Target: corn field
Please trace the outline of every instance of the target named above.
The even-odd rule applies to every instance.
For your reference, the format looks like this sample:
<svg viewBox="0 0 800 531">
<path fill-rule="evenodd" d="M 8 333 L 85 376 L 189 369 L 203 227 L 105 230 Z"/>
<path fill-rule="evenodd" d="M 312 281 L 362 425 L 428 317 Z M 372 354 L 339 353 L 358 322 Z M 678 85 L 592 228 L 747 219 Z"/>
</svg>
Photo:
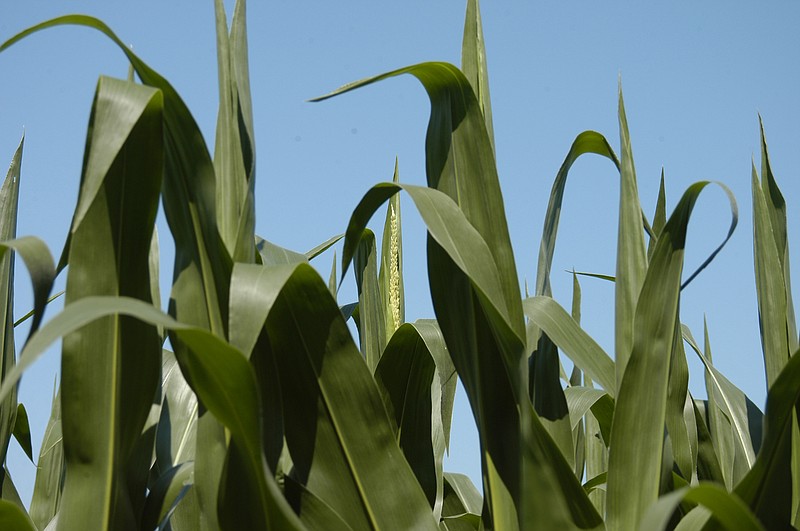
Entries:
<svg viewBox="0 0 800 531">
<path fill-rule="evenodd" d="M 737 199 L 723 182 L 700 181 L 688 187 L 669 213 L 664 178 L 654 210 L 640 201 L 622 89 L 618 98 L 619 151 L 597 131 L 577 135 L 552 183 L 540 241 L 535 282 L 524 286 L 515 262 L 497 168 L 485 45 L 478 0 L 467 0 L 460 67 L 444 62 L 420 63 L 351 83 L 318 98 L 320 102 L 396 76 L 414 77 L 430 97 L 430 116 L 425 139 L 426 185 L 405 183 L 398 171 L 362 194 L 340 234 L 304 253 L 281 247 L 256 234 L 254 121 L 251 101 L 245 0 L 237 0 L 229 22 L 222 0 L 215 0 L 220 95 L 214 146 L 208 146 L 191 112 L 173 86 L 98 18 L 72 14 L 40 23 L 4 41 L 0 53 L 58 25 L 82 26 L 103 33 L 131 63 L 129 79 L 99 77 L 90 113 L 79 190 L 66 244 L 56 257 L 41 239 L 16 232 L 23 142 L 13 155 L 0 192 L 0 357 L 0 455 L 5 464 L 9 445 L 20 445 L 33 461 L 29 417 L 16 392 L 27 368 L 60 339 L 61 372 L 38 462 L 33 498 L 23 502 L 7 469 L 1 474 L 0 530 L 284 530 L 437 529 L 441 530 L 666 529 L 789 530 L 800 526 L 800 360 L 789 270 L 788 209 L 771 166 L 762 126 L 759 160 L 752 168 L 753 252 L 759 323 L 769 397 L 763 412 L 712 364 L 712 334 L 681 324 L 681 294 L 724 248 L 739 223 Z M 564 192 L 571 167 L 584 155 L 600 156 L 618 171 L 619 199 L 616 268 L 612 275 L 573 272 L 573 299 L 566 307 L 553 298 L 551 279 Z M 427 275 L 434 316 L 406 322 L 401 195 L 408 198 L 427 228 Z M 699 197 L 712 188 L 729 200 L 729 230 L 698 268 L 683 267 L 689 223 Z M 480 445 L 481 484 L 444 469 L 459 379 L 469 402 Z M 581 327 L 581 280 L 614 283 L 613 352 L 608 352 Z M 15 337 L 14 255 L 22 259 L 35 293 L 27 337 Z M 161 308 L 160 249 L 166 239 L 175 248 L 168 307 Z M 689 390 L 689 358 L 703 363 L 706 397 L 695 397 Z M 339 300 L 339 286 L 352 271 L 358 300 Z M 314 259 L 335 245 L 340 255 L 331 266 Z M 168 234 L 154 230 L 159 207 L 167 218 Z M 53 289 L 57 275 L 66 276 L 63 294 Z M 63 311 L 48 309 L 49 302 L 62 298 Z M 378 236 L 367 226 L 377 220 L 384 227 Z"/>
</svg>

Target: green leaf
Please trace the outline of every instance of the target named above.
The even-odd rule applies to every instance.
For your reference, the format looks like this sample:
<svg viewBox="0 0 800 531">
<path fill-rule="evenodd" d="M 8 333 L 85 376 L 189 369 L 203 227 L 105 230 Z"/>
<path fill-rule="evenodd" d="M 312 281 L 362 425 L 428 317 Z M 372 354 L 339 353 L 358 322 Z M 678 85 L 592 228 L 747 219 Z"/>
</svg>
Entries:
<svg viewBox="0 0 800 531">
<path fill-rule="evenodd" d="M 697 454 L 697 443 L 693 410 L 691 420 L 687 421 L 684 416 L 687 405 L 691 408 L 693 401 L 688 393 L 689 371 L 680 330 L 680 321 L 676 318 L 675 323 L 676 329 L 672 337 L 672 351 L 670 357 L 670 363 L 668 381 L 666 416 L 666 424 L 668 433 L 671 440 L 673 456 L 683 478 L 690 483 L 696 480 Z"/>
<path fill-rule="evenodd" d="M 636 310 L 633 347 L 616 402 L 610 445 L 607 508 L 609 530 L 637 528 L 646 510 L 658 497 L 667 400 L 670 361 L 676 333 L 684 249 L 689 218 L 700 193 L 709 183 L 699 182 L 689 187 L 674 210 L 660 236 L 644 281 Z M 720 184 L 731 202 L 732 222 L 728 237 L 736 225 L 735 202 L 730 191 Z"/>
<path fill-rule="evenodd" d="M 523 301 L 523 307 L 527 316 L 582 370 L 597 383 L 613 398 L 616 391 L 614 362 L 602 349 L 572 318 L 555 300 L 545 296 L 540 296 L 527 299 Z"/>
<path fill-rule="evenodd" d="M 236 2 L 231 29 L 229 35 L 224 3 L 220 0 L 215 0 L 219 86 L 219 104 L 214 155 L 214 167 L 217 178 L 216 211 L 219 232 L 229 254 L 235 261 L 252 263 L 256 258 L 252 237 L 255 225 L 255 143 L 249 80 L 246 24 L 245 20 L 246 2 L 242 0 Z"/>
<path fill-rule="evenodd" d="M 238 304 L 240 289 L 250 295 L 246 300 L 250 306 L 242 306 L 242 321 L 230 330 L 239 344 L 247 346 L 266 321 L 267 335 L 280 379 L 287 444 L 294 463 L 294 478 L 319 501 L 344 518 L 351 525 L 388 525 L 383 521 L 406 522 L 408 528 L 433 522 L 428 504 L 397 444 L 377 388 L 351 340 L 340 311 L 327 288 L 311 267 L 303 263 L 271 267 L 237 264 L 234 271 L 231 301 Z M 392 488 L 377 483 L 386 477 L 393 477 Z M 239 324 L 247 327 L 248 332 L 236 332 Z M 292 501 L 300 506 L 303 517 L 302 499 Z"/>
<path fill-rule="evenodd" d="M 398 446 L 377 387 L 352 340 L 338 307 L 318 274 L 308 265 L 298 264 L 285 282 L 266 319 L 266 328 L 281 378 L 281 389 L 286 410 L 285 421 L 286 439 L 294 464 L 294 478 L 354 527 L 419 529 L 436 528 L 430 508 Z M 285 279 L 282 272 L 276 278 Z"/>
<path fill-rule="evenodd" d="M 792 492 L 791 447 L 797 442 L 792 440 L 793 424 L 796 418 L 796 413 L 800 406 L 800 357 L 796 352 L 789 360 L 770 388 L 767 399 L 765 423 L 766 430 L 761 450 L 750 471 L 735 488 L 735 492 L 748 504 L 767 529 L 788 529 L 792 521 Z"/>
<path fill-rule="evenodd" d="M 728 492 L 721 486 L 711 483 L 702 483 L 691 488 L 685 487 L 670 493 L 662 497 L 649 509 L 642 522 L 641 529 L 654 530 L 666 530 L 674 511 L 680 503 L 685 502 L 699 504 L 709 509 L 713 518 L 722 525 L 724 529 L 731 531 L 758 531 L 764 529 L 742 500 L 734 494 Z"/>
<path fill-rule="evenodd" d="M 143 301 L 126 297 L 85 297 L 65 307 L 63 311 L 52 318 L 26 345 L 14 370 L 0 388 L 0 401 L 10 392 L 24 370 L 44 352 L 54 341 L 103 317 L 110 315 L 123 315 L 130 316 L 154 326 L 161 326 L 172 331 L 187 348 L 182 354 L 176 354 L 183 373 L 201 401 L 208 409 L 231 433 L 231 439 L 243 453 L 240 457 L 247 460 L 247 466 L 239 468 L 249 472 L 236 479 L 247 493 L 248 510 L 237 513 L 229 521 L 221 517 L 220 522 L 224 529 L 302 529 L 301 524 L 286 502 L 264 460 L 259 422 L 260 408 L 256 378 L 248 361 L 241 352 L 208 330 L 179 322 Z M 230 507 L 231 500 L 221 500 L 221 507 Z M 227 510 L 224 516 L 232 516 Z"/>
<path fill-rule="evenodd" d="M 423 322 L 411 324 L 406 323 L 396 331 L 387 346 L 374 374 L 390 416 L 395 421 L 398 442 L 433 510 L 434 518 L 439 519 L 444 495 L 443 474 L 442 464 L 446 445 L 446 433 L 449 429 L 455 390 L 456 375 L 439 330 L 434 322 Z"/>
<path fill-rule="evenodd" d="M 467 475 L 455 473 L 445 472 L 444 477 L 445 498 L 442 512 L 443 516 L 456 516 L 466 513 L 480 515 L 483 502 L 481 495 Z"/>
<path fill-rule="evenodd" d="M 484 118 L 486 130 L 494 153 L 494 137 L 490 96 L 489 91 L 489 83 L 485 45 L 481 20 L 480 9 L 478 0 L 468 0 L 462 43 L 461 69 L 472 87 Z"/>
<path fill-rule="evenodd" d="M 769 208 L 754 165 L 752 175 L 754 246 L 756 284 L 762 347 L 765 363 L 768 388 L 772 385 L 790 356 L 788 340 L 786 287 L 780 256 L 774 236 L 775 230 L 771 224 Z"/>
<path fill-rule="evenodd" d="M 28 516 L 23 509 L 14 503 L 8 500 L 0 499 L 0 528 L 17 531 L 36 531 L 36 529 Z"/>
<path fill-rule="evenodd" d="M 29 459 L 33 462 L 31 434 L 27 412 L 23 404 L 18 404 L 17 409 L 13 432 L 13 436 L 18 442 Z"/>
<path fill-rule="evenodd" d="M 638 309 L 637 305 L 648 268 L 642 228 L 643 215 L 639 200 L 638 188 L 628 127 L 620 81 L 619 96 L 620 158 L 619 168 L 620 173 L 619 223 L 617 241 L 617 253 L 615 281 L 615 361 L 617 384 L 621 387 L 629 358 L 632 354 L 635 338 L 635 319 Z"/>
<path fill-rule="evenodd" d="M 37 529 L 44 529 L 57 514 L 60 506 L 64 469 L 63 442 L 61 427 L 61 410 L 60 393 L 54 393 L 52 403 L 51 415 L 45 430 L 39 455 L 36 475 L 30 509 L 30 515 Z"/>
<path fill-rule="evenodd" d="M 155 439 L 155 462 L 153 466 L 153 483 L 166 476 L 170 471 L 183 464 L 193 462 L 195 458 L 198 415 L 198 401 L 194 392 L 184 378 L 174 353 L 162 349 L 162 378 L 161 389 L 162 399 Z M 191 488 L 183 496 L 169 519 L 174 530 L 192 529 L 200 510 L 195 489 Z M 149 501 L 151 508 L 145 510 L 145 518 L 158 519 L 151 512 L 157 510 L 152 508 L 153 502 Z M 151 491 L 155 488 L 154 484 L 150 486 Z"/>
<path fill-rule="evenodd" d="M 666 196 L 664 178 L 664 170 L 662 167 L 659 189 L 653 221 L 653 236 L 650 237 L 647 250 L 648 260 L 649 262 L 652 258 L 652 254 L 654 250 L 657 239 L 666 223 Z"/>
<path fill-rule="evenodd" d="M 66 471 L 60 525 L 68 527 L 102 529 L 135 529 L 145 500 L 146 474 L 137 474 L 135 449 L 159 382 L 161 339 L 157 329 L 133 320 L 108 317 L 63 338 L 61 375 L 62 425 Z M 163 100 L 159 91 L 124 81 L 100 78 L 92 110 L 80 194 L 66 252 L 69 264 L 65 306 L 87 296 L 123 295 L 151 302 L 149 251 L 158 204 L 163 165 L 162 134 Z M 95 510 L 85 511 L 90 504 Z"/>
<path fill-rule="evenodd" d="M 174 354 L 167 350 L 162 350 L 162 378 L 161 391 L 162 395 L 161 408 L 156 438 L 156 456 L 155 467 L 159 476 L 163 475 L 176 466 L 193 460 L 194 456 L 198 404 L 195 394 L 184 378 Z"/>
<path fill-rule="evenodd" d="M 543 225 L 543 230 L 539 251 L 535 295 L 542 295 L 551 296 L 550 276 L 564 194 L 568 175 L 572 166 L 580 156 L 590 153 L 600 155 L 609 159 L 619 168 L 619 162 L 608 142 L 601 134 L 593 131 L 585 131 L 576 137 L 568 153 L 557 174 L 553 184 Z"/>
<path fill-rule="evenodd" d="M 308 261 L 308 257 L 302 254 L 286 249 L 257 236 L 256 237 L 256 247 L 259 253 L 261 260 L 264 265 L 275 265 L 299 263 Z"/>
<path fill-rule="evenodd" d="M 305 257 L 310 260 L 318 256 L 325 251 L 335 244 L 344 237 L 344 234 L 340 234 L 330 238 L 324 242 L 316 246 L 310 250 L 305 253 Z"/>
<path fill-rule="evenodd" d="M 426 140 L 426 166 L 428 186 L 444 192 L 457 202 L 467 219 L 486 242 L 499 272 L 500 292 L 510 317 L 508 322 L 517 336 L 524 337 L 524 328 L 516 270 L 494 158 L 483 115 L 470 83 L 460 70 L 448 63 L 431 62 L 418 64 L 348 84 L 333 92 L 311 101 L 320 101 L 378 81 L 404 74 L 414 75 L 424 86 L 430 98 L 432 109 Z"/>
<path fill-rule="evenodd" d="M 15 363 L 14 311 L 14 257 L 12 252 L 0 259 L 0 325 L 2 329 L 0 336 L 0 382 L 4 379 Z M 21 162 L 24 140 L 24 135 L 14 154 L 6 176 L 0 189 L 0 241 L 10 240 L 16 237 Z M 15 417 L 18 413 L 16 391 L 0 404 L 0 463 L 5 463 L 9 443 L 15 427 Z"/>
<path fill-rule="evenodd" d="M 359 299 L 359 318 L 360 324 L 358 328 L 361 351 L 371 372 L 374 373 L 378 364 L 387 341 L 385 311 L 378 278 L 377 257 L 377 251 L 374 234 L 370 229 L 364 229 L 354 257 L 354 270 Z"/>
<path fill-rule="evenodd" d="M 722 415 L 716 428 L 712 425 L 712 429 L 722 431 L 729 425 L 732 454 L 722 453 L 724 459 L 721 465 L 727 481 L 734 485 L 752 468 L 756 458 L 750 431 L 750 426 L 748 412 L 748 401 L 745 395 L 712 365 L 710 361 L 700 350 L 687 327 L 683 326 L 682 330 L 684 339 L 696 353 L 705 367 L 707 380 L 711 383 L 711 394 L 713 403 Z M 727 447 L 729 435 L 725 434 L 719 440 L 721 448 Z M 711 352 L 708 343 L 706 331 L 707 352 Z"/>
<path fill-rule="evenodd" d="M 209 329 L 222 338 L 225 334 L 225 328 L 231 260 L 219 236 L 216 225 L 215 171 L 202 134 L 187 107 L 175 90 L 166 80 L 146 64 L 99 19 L 82 15 L 66 15 L 30 27 L 0 45 L 0 52 L 29 35 L 43 29 L 64 24 L 85 26 L 99 31 L 111 39 L 126 56 L 143 83 L 161 90 L 164 100 L 164 144 L 165 154 L 163 196 L 164 211 L 175 241 L 174 281 L 170 301 L 170 313 L 181 321 Z M 209 416 L 203 416 L 198 425 L 199 434 L 196 470 L 198 494 L 205 517 L 194 524 L 196 528 L 215 529 L 217 490 L 225 449 L 224 430 Z M 172 337 L 173 347 L 180 352 L 183 348 L 177 337 Z"/>
<path fill-rule="evenodd" d="M 177 465 L 161 475 L 149 490 L 142 518 L 142 529 L 152 529 L 165 526 L 183 498 L 192 487 L 194 466 L 192 462 Z"/>
</svg>

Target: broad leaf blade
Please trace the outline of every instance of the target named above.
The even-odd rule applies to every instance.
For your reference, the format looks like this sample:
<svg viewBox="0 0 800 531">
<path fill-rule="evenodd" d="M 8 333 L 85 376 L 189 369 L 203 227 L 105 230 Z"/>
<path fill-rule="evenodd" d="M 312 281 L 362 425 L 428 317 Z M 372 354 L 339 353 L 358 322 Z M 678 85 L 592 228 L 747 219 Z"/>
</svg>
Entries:
<svg viewBox="0 0 800 531">
<path fill-rule="evenodd" d="M 108 317 L 66 337 L 62 348 L 62 424 L 66 469 L 62 508 L 58 524 L 68 527 L 102 529 L 136 529 L 144 501 L 146 475 L 136 474 L 135 449 L 159 382 L 161 339 L 157 330 L 138 321 Z M 161 139 L 163 100 L 159 91 L 133 83 L 101 78 L 93 106 L 78 204 L 70 235 L 66 300 L 67 306 L 84 297 L 102 295 L 124 295 L 151 302 L 149 251 L 161 185 L 163 154 Z M 85 511 L 90 504 L 95 510 Z"/>
</svg>

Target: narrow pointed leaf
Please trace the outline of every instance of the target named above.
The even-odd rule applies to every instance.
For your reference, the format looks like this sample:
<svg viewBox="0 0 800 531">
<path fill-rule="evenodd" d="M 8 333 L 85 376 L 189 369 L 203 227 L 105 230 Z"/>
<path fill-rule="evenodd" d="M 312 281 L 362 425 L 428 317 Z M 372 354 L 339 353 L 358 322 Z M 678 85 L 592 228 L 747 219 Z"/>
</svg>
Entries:
<svg viewBox="0 0 800 531">
<path fill-rule="evenodd" d="M 618 385 L 622 385 L 623 378 L 635 339 L 634 322 L 639 298 L 647 270 L 647 259 L 642 228 L 642 216 L 627 120 L 622 93 L 620 85 L 619 96 L 619 119 L 621 152 L 620 159 L 620 180 L 619 221 L 617 241 L 617 255 L 615 280 L 615 363 Z"/>
<path fill-rule="evenodd" d="M 57 513 L 60 507 L 64 468 L 63 445 L 61 426 L 61 410 L 60 393 L 54 393 L 51 415 L 45 430 L 38 459 L 36 475 L 30 509 L 30 515 L 37 529 L 44 529 Z"/>
<path fill-rule="evenodd" d="M 3 330 L 0 334 L 0 383 L 15 364 L 14 309 L 14 253 L 7 253 L 0 261 L 0 326 Z M 10 240 L 16 237 L 21 162 L 24 142 L 24 136 L 14 154 L 6 176 L 0 189 L 0 241 Z M 5 463 L 10 439 L 15 430 L 15 418 L 18 413 L 16 392 L 0 403 L 0 464 Z M 26 452 L 30 453 L 30 443 Z"/>
<path fill-rule="evenodd" d="M 383 303 L 378 276 L 378 261 L 375 237 L 371 230 L 365 229 L 362 235 L 353 260 L 355 276 L 359 299 L 359 331 L 360 349 L 371 372 L 374 373 L 387 341 L 385 308 Z"/>
<path fill-rule="evenodd" d="M 468 0 L 462 43 L 461 69 L 472 87 L 484 118 L 486 129 L 494 153 L 494 134 L 488 78 L 487 60 L 479 4 L 479 0 Z"/>
<path fill-rule="evenodd" d="M 608 526 L 610 530 L 637 528 L 648 507 L 656 501 L 659 492 L 670 361 L 679 307 L 680 282 L 688 222 L 699 194 L 710 183 L 700 182 L 691 186 L 684 194 L 661 233 L 643 285 L 636 311 L 633 347 L 616 402 L 610 445 L 608 481 Z M 731 193 L 724 185 L 720 185 L 728 195 L 733 213 L 733 201 Z"/>
</svg>

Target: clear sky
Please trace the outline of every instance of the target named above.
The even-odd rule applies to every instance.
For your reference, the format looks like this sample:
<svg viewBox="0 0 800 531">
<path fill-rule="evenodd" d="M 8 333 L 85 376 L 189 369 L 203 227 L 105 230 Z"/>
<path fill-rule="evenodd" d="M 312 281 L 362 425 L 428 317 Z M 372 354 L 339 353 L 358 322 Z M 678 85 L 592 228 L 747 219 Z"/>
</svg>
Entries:
<svg viewBox="0 0 800 531">
<path fill-rule="evenodd" d="M 800 2 L 776 1 L 767 7 L 751 2 L 674 2 L 645 6 L 630 2 L 513 2 L 484 2 L 482 8 L 493 108 L 498 168 L 520 275 L 533 283 L 543 217 L 553 179 L 575 136 L 588 128 L 602 132 L 618 151 L 617 88 L 621 76 L 643 208 L 651 217 L 663 166 L 670 209 L 690 183 L 704 179 L 724 181 L 738 197 L 741 218 L 736 234 L 718 258 L 682 295 L 682 320 L 701 338 L 704 314 L 708 318 L 715 364 L 762 408 L 766 398 L 753 275 L 750 175 L 752 157 L 758 162 L 758 112 L 763 116 L 774 170 L 789 206 L 791 261 L 800 264 L 797 215 L 800 204 L 800 73 L 798 69 Z M 257 144 L 257 233 L 281 245 L 303 252 L 343 230 L 352 210 L 370 185 L 391 179 L 395 157 L 399 158 L 401 181 L 424 184 L 424 137 L 429 109 L 426 93 L 412 77 L 393 79 L 323 103 L 305 102 L 347 82 L 422 61 L 439 60 L 459 64 L 465 1 L 344 2 L 305 1 L 299 2 L 250 2 L 249 11 L 250 60 Z M 102 34 L 83 28 L 58 28 L 37 34 L 0 55 L 0 160 L 9 161 L 24 130 L 26 136 L 18 233 L 42 236 L 58 258 L 77 195 L 88 116 L 98 75 L 127 76 L 126 58 Z M 169 79 L 188 104 L 212 147 L 218 94 L 212 0 L 111 2 L 29 0 L 12 8 L 0 8 L 0 41 L 41 20 L 68 13 L 89 13 L 106 21 L 147 63 Z M 553 271 L 553 294 L 567 308 L 571 297 L 570 269 L 614 274 L 618 175 L 606 159 L 584 157 L 573 167 L 566 193 Z M 424 229 L 408 201 L 403 203 L 407 318 L 433 317 L 425 273 Z M 720 191 L 705 192 L 690 226 L 686 270 L 698 265 L 724 236 L 729 222 L 726 200 Z M 59 359 L 55 349 L 26 373 L 19 398 L 29 409 L 36 456 L 47 419 Z M 610 353 L 613 349 L 613 286 L 602 281 L 583 279 L 583 326 Z M 462 393 L 458 399 L 448 470 L 469 473 L 479 485 L 479 459 L 472 420 Z M 35 470 L 12 441 L 9 467 L 24 499 L 29 501 Z M 22 265 L 18 265 L 18 316 L 30 309 L 29 284 Z M 701 368 L 690 355 L 691 391 L 704 397 Z M 315 262 L 327 278 L 333 254 L 329 251 Z M 340 304 L 355 298 L 351 279 L 340 294 Z M 172 265 L 165 262 L 163 269 L 166 296 Z M 159 226 L 162 242 L 169 237 L 163 220 Z"/>
</svg>

